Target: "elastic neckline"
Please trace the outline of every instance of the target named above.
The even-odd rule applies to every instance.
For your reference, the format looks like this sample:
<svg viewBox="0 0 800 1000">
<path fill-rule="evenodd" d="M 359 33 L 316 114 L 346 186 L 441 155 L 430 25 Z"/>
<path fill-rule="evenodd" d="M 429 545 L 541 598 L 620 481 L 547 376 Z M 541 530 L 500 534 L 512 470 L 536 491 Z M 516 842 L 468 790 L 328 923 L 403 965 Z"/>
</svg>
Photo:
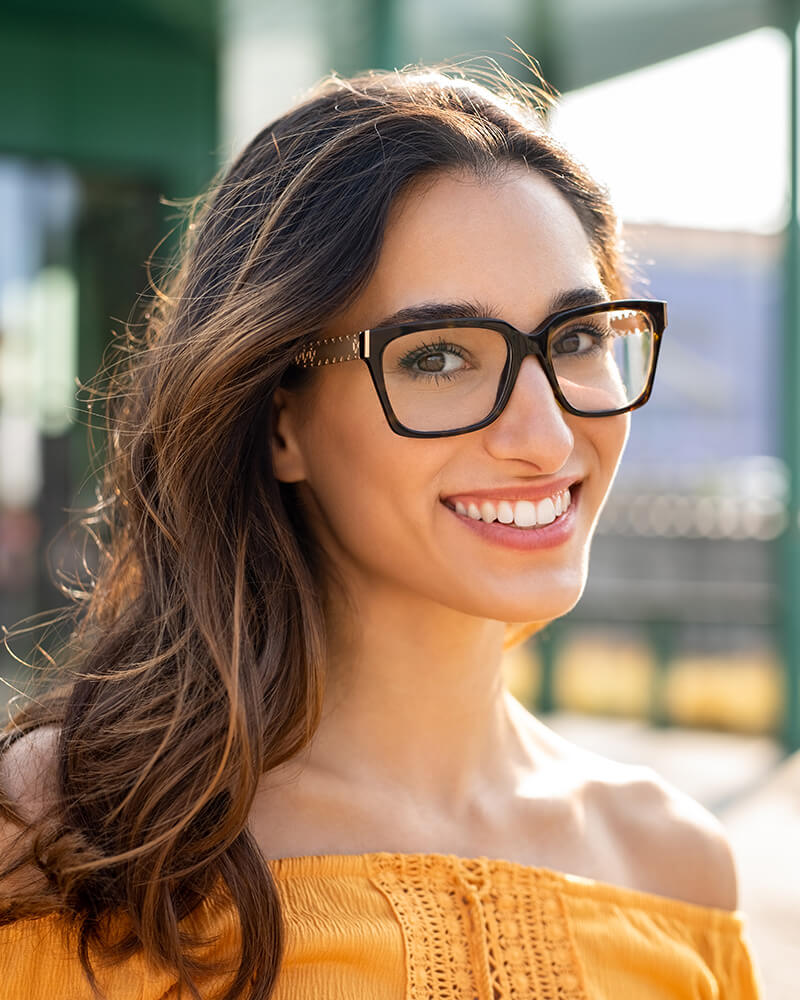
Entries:
<svg viewBox="0 0 800 1000">
<path fill-rule="evenodd" d="M 312 855 L 269 859 L 267 863 L 276 879 L 353 877 L 370 879 L 374 872 L 387 869 L 399 872 L 412 869 L 427 868 L 431 873 L 450 874 L 457 873 L 465 867 L 483 867 L 491 875 L 492 871 L 509 873 L 521 879 L 538 880 L 571 896 L 658 913 L 686 920 L 729 924 L 741 928 L 745 919 L 743 912 L 716 908 L 658 894 L 595 880 L 587 877 L 498 858 L 470 858 L 451 854 L 433 853 L 369 852 L 360 854 Z"/>
</svg>

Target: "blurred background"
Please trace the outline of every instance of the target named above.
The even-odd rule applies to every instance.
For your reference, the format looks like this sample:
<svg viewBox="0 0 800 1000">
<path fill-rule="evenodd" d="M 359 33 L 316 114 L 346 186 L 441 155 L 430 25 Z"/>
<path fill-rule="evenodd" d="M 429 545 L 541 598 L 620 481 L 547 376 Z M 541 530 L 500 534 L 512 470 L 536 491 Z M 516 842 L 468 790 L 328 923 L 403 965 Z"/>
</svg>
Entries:
<svg viewBox="0 0 800 1000">
<path fill-rule="evenodd" d="M 589 586 L 577 610 L 508 657 L 508 680 L 519 696 L 566 736 L 609 755 L 652 764 L 723 817 L 739 851 L 743 894 L 770 999 L 796 997 L 793 971 L 800 960 L 800 881 L 795 864 L 800 835 L 800 641 L 800 240 L 798 232 L 798 0 L 493 0 L 295 0 L 291 5 L 268 0 L 1 0 L 0 16 L 0 625 L 61 605 L 49 565 L 75 562 L 67 535 L 58 535 L 69 509 L 92 502 L 85 421 L 76 402 L 76 384 L 94 375 L 113 332 L 121 329 L 148 283 L 144 263 L 178 220 L 172 202 L 196 195 L 243 144 L 323 74 L 424 62 L 494 57 L 509 74 L 531 79 L 515 46 L 532 55 L 562 96 L 550 119 L 553 131 L 612 190 L 634 265 L 633 291 L 669 301 L 669 325 L 653 399 L 634 419 L 629 448 L 595 543 Z M 0 670 L 10 689 L 25 682 L 25 671 L 4 651 Z M 168 240 L 154 255 L 156 271 L 172 248 Z"/>
</svg>

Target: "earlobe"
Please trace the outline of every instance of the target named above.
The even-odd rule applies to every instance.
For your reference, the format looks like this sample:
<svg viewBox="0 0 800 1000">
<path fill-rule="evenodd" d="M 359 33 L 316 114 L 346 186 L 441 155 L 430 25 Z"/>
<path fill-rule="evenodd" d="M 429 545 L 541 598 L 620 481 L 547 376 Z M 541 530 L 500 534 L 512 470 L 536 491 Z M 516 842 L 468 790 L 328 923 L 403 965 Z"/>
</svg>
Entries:
<svg viewBox="0 0 800 1000">
<path fill-rule="evenodd" d="M 274 395 L 273 402 L 271 446 L 274 475 L 278 480 L 287 483 L 300 482 L 306 478 L 305 464 L 295 429 L 293 401 L 284 389 L 278 388 Z"/>
</svg>

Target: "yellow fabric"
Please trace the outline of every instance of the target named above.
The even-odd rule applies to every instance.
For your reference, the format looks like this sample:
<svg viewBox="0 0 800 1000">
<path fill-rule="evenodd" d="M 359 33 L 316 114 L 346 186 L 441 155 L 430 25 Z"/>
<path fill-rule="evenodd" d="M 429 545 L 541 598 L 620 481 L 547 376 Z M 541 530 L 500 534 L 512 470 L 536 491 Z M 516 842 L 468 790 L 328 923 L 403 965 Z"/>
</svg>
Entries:
<svg viewBox="0 0 800 1000">
<path fill-rule="evenodd" d="M 437 855 L 372 854 L 288 859 L 270 862 L 282 898 L 287 934 L 285 958 L 274 1000 L 625 1000 L 755 1000 L 760 994 L 741 913 L 713 909 L 510 862 Z M 95 1000 L 62 920 L 53 916 L 0 928 L 0 995 L 6 1000 Z M 108 1000 L 178 1000 L 175 977 L 135 956 L 121 965 L 98 968 L 98 983 Z M 229 959 L 236 949 L 237 925 L 230 907 L 208 901 L 190 919 L 207 934 L 210 956 Z M 200 986 L 204 997 L 214 997 L 226 980 L 209 976 Z"/>
</svg>

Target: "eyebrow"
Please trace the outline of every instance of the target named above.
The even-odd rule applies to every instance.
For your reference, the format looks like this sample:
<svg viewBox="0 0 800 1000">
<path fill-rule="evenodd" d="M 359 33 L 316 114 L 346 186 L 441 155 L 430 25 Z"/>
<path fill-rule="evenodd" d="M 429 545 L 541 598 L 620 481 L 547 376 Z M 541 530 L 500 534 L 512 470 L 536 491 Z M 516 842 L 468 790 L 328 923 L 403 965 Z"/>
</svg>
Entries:
<svg viewBox="0 0 800 1000">
<path fill-rule="evenodd" d="M 473 300 L 460 300 L 451 302 L 427 302 L 401 309 L 377 322 L 371 329 L 404 325 L 413 323 L 464 318 L 500 318 L 501 309 L 489 303 Z M 548 314 L 586 305 L 592 305 L 608 301 L 609 297 L 605 290 L 598 286 L 588 286 L 563 291 L 556 294 L 550 301 L 548 307 Z"/>
</svg>

